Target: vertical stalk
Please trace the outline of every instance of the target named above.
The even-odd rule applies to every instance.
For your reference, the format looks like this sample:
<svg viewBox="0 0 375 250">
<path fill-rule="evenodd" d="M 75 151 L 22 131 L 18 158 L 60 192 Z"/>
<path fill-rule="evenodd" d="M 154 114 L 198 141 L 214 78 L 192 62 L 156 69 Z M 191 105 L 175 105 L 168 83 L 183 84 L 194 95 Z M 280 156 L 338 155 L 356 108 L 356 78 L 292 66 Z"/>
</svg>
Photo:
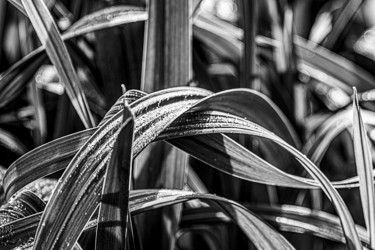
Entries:
<svg viewBox="0 0 375 250">
<path fill-rule="evenodd" d="M 148 11 L 149 17 L 146 24 L 141 85 L 141 89 L 147 92 L 152 92 L 171 87 L 187 85 L 190 81 L 192 76 L 192 39 L 191 0 L 175 1 L 177 0 L 150 0 L 148 3 Z M 138 156 L 136 163 L 138 170 L 142 179 L 136 179 L 135 184 L 136 188 L 165 188 L 182 189 L 186 183 L 187 159 L 187 154 L 163 142 L 148 146 L 142 154 Z M 182 208 L 181 204 L 173 207 L 163 209 L 161 212 L 153 215 L 146 215 L 141 218 L 143 221 L 142 225 L 148 225 L 140 230 L 141 238 L 150 240 L 144 243 L 144 249 L 174 249 L 175 241 L 175 237 L 180 219 Z"/>
<path fill-rule="evenodd" d="M 243 42 L 244 46 L 243 54 L 241 58 L 240 69 L 240 87 L 251 88 L 256 90 L 260 90 L 260 83 L 257 70 L 256 63 L 256 50 L 255 39 L 257 34 L 258 24 L 258 0 L 239 0 L 239 8 L 241 12 L 241 16 L 240 21 L 244 31 L 244 38 Z"/>
<path fill-rule="evenodd" d="M 149 18 L 146 27 L 145 42 L 143 60 L 143 67 L 141 85 L 141 89 L 147 92 L 150 92 L 169 87 L 185 85 L 190 81 L 192 73 L 191 72 L 192 65 L 191 60 L 191 50 L 192 24 L 189 15 L 190 1 L 158 0 L 150 0 L 148 8 Z"/>
</svg>

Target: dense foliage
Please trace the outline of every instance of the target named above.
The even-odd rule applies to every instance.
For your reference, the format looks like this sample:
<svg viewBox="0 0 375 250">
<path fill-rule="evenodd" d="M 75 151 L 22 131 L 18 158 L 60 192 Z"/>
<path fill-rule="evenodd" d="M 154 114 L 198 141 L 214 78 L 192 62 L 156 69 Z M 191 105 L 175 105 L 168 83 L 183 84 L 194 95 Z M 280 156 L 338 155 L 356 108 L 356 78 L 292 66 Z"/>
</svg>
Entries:
<svg viewBox="0 0 375 250">
<path fill-rule="evenodd" d="M 375 249 L 375 214 L 373 169 L 375 113 L 374 36 L 371 1 L 193 0 L 187 1 L 165 0 L 134 1 L 122 0 L 9 0 L 0 2 L 0 202 L 0 249 L 298 249 Z"/>
</svg>

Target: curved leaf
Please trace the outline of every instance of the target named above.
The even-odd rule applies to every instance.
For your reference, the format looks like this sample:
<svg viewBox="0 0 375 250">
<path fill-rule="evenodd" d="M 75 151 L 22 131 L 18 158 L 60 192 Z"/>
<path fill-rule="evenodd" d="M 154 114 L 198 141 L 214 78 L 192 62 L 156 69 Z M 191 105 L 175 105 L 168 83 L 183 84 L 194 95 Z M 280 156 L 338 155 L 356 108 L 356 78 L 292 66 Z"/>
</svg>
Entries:
<svg viewBox="0 0 375 250">
<path fill-rule="evenodd" d="M 294 249 L 281 235 L 276 232 L 243 206 L 235 202 L 217 196 L 206 194 L 200 194 L 192 192 L 176 190 L 137 190 L 130 192 L 129 203 L 129 209 L 131 214 L 134 215 L 167 206 L 195 199 L 201 199 L 210 203 L 217 204 L 219 209 L 223 212 L 236 224 L 240 227 L 245 234 L 258 248 L 265 249 Z M 35 226 L 41 215 L 40 213 L 39 213 L 25 219 L 19 220 L 6 225 L 7 227 L 16 228 L 23 228 L 20 226 L 26 224 L 33 227 L 33 229 L 30 228 L 27 232 L 31 234 L 35 231 Z M 87 230 L 96 226 L 96 221 L 91 221 L 86 227 Z M 0 237 L 3 236 L 1 229 L 0 231 Z M 98 202 L 100 197 L 95 196 Z M 14 236 L 18 237 L 18 234 Z"/>
<path fill-rule="evenodd" d="M 88 220 L 96 205 L 91 203 L 90 208 L 82 206 L 85 204 L 77 201 L 85 200 L 94 201 L 94 197 L 88 196 L 90 190 L 94 190 L 98 193 L 102 183 L 103 172 L 115 139 L 117 135 L 120 122 L 121 112 L 119 112 L 99 128 L 95 133 L 85 144 L 72 160 L 61 178 L 63 181 L 56 186 L 54 194 L 47 205 L 46 209 L 36 236 L 36 248 L 41 248 L 52 249 L 56 246 L 60 246 L 69 247 L 70 240 L 76 241 L 80 231 Z M 158 135 L 165 127 L 197 101 L 209 93 L 208 91 L 192 88 L 174 88 L 158 92 L 153 93 L 138 100 L 131 105 L 133 111 L 137 118 L 135 131 L 134 154 L 136 155 Z M 75 226 L 74 230 L 65 230 L 68 221 L 75 221 Z M 39 235 L 45 235 L 46 232 L 50 232 L 47 237 L 39 237 Z M 80 215 L 80 211 L 87 211 L 85 216 Z M 57 208 L 60 212 L 59 214 L 53 213 Z M 158 123 L 154 122 L 156 117 Z"/>
</svg>

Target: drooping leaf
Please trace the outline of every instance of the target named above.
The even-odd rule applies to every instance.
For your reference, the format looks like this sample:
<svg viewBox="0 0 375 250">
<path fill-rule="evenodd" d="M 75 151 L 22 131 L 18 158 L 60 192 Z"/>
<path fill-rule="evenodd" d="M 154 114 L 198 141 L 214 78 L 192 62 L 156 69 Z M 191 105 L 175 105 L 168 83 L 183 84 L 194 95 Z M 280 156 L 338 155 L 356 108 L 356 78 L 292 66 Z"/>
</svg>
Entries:
<svg viewBox="0 0 375 250">
<path fill-rule="evenodd" d="M 125 101 L 123 112 L 123 123 L 115 143 L 113 151 L 106 171 L 98 217 L 98 224 L 96 236 L 96 249 L 126 249 L 126 241 L 132 234 L 132 232 L 128 233 L 131 222 L 131 218 L 128 217 L 128 210 L 129 196 L 132 174 L 133 140 L 134 116 Z"/>
<path fill-rule="evenodd" d="M 37 34 L 41 42 L 45 47 L 48 55 L 50 59 L 55 66 L 70 99 L 78 114 L 86 128 L 94 126 L 94 122 L 79 80 L 74 68 L 68 52 L 64 44 L 54 21 L 48 9 L 43 0 L 35 0 L 31 1 L 21 1 L 29 18 L 32 23 Z"/>
<path fill-rule="evenodd" d="M 82 35 L 100 30 L 106 29 L 114 27 L 128 23 L 143 21 L 147 20 L 148 13 L 142 8 L 134 6 L 126 6 L 118 5 L 120 6 L 115 6 L 104 8 L 83 17 L 72 25 L 63 35 L 64 40 L 70 39 Z"/>
<path fill-rule="evenodd" d="M 218 205 L 218 208 L 223 212 L 237 225 L 238 225 L 245 234 L 258 248 L 265 249 L 295 249 L 280 234 L 276 232 L 243 206 L 235 202 L 214 195 L 206 194 L 200 194 L 192 192 L 176 190 L 137 190 L 130 192 L 129 207 L 130 213 L 134 215 L 155 209 L 191 200 L 198 199 L 209 202 L 209 203 Z M 35 226 L 40 217 L 41 214 L 39 213 L 25 219 L 16 221 L 5 226 L 20 229 L 26 224 L 31 228 L 23 230 L 32 235 L 35 230 Z M 96 226 L 96 221 L 92 221 L 86 227 L 87 230 Z M 98 202 L 100 197 L 94 196 Z M 4 235 L 0 232 L 0 237 Z"/>
<path fill-rule="evenodd" d="M 363 123 L 359 106 L 357 93 L 356 88 L 353 88 L 354 92 L 353 105 L 353 135 L 354 151 L 357 173 L 358 173 L 359 181 L 360 186 L 359 187 L 363 211 L 367 230 L 369 235 L 371 248 L 375 248 L 375 209 L 374 198 L 375 192 L 374 188 L 373 171 L 373 167 L 370 148 L 369 141 L 366 132 L 366 130 Z"/>
<path fill-rule="evenodd" d="M 275 205 L 270 206 L 266 205 L 244 205 L 275 227 L 282 231 L 304 234 L 311 234 L 326 239 L 337 242 L 345 243 L 345 239 L 343 235 L 341 226 L 338 217 L 325 212 L 298 206 L 286 205 L 279 206 Z M 198 224 L 228 223 L 229 219 L 225 214 L 216 212 L 211 207 L 198 207 L 198 208 L 185 209 L 182 219 L 182 228 Z M 363 245 L 367 247 L 369 246 L 369 240 L 365 228 L 358 225 L 355 226 Z"/>
</svg>

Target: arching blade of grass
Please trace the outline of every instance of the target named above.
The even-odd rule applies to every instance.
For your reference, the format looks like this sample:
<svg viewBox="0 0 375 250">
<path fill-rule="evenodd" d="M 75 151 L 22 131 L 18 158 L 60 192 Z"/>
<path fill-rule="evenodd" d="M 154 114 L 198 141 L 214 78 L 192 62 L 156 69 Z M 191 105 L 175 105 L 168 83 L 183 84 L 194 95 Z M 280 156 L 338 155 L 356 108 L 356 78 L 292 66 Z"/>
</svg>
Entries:
<svg viewBox="0 0 375 250">
<path fill-rule="evenodd" d="M 213 195 L 207 194 L 200 194 L 192 192 L 176 190 L 138 190 L 130 192 L 129 203 L 129 208 L 131 215 L 134 215 L 146 212 L 152 210 L 195 199 L 200 199 L 211 204 L 216 206 L 237 225 L 238 225 L 249 239 L 260 249 L 294 249 L 282 236 L 267 225 L 250 211 L 241 205 L 233 201 Z M 21 229 L 23 225 L 35 226 L 41 215 L 40 213 L 31 216 L 26 219 L 16 221 L 5 226 L 20 229 Z M 95 220 L 87 224 L 86 230 L 96 226 Z M 95 204 L 100 201 L 98 196 L 92 195 L 95 199 L 91 202 Z M 26 232 L 32 235 L 35 230 L 31 229 Z M 81 223 L 81 220 L 74 223 L 77 225 Z M 0 233 L 0 237 L 4 235 Z M 17 233 L 15 237 L 19 237 Z M 88 210 L 89 212 L 93 210 Z"/>
<path fill-rule="evenodd" d="M 278 137 L 268 131 L 245 120 L 237 117 L 231 117 L 227 114 L 209 110 L 205 111 L 199 112 L 189 114 L 188 122 L 181 120 L 180 129 L 167 128 L 177 133 L 181 132 L 184 136 L 211 133 L 242 133 L 252 135 L 271 140 L 292 154 L 301 164 L 310 175 L 321 184 L 322 189 L 331 200 L 340 218 L 345 236 L 348 248 L 355 249 L 359 249 L 360 245 L 357 233 L 353 227 L 353 220 L 345 204 L 340 196 L 326 177 L 315 165 L 297 150 Z M 172 135 L 171 134 L 166 136 L 167 138 Z M 195 148 L 195 150 L 199 150 L 199 148 Z M 177 135 L 174 133 L 173 137 Z"/>
<path fill-rule="evenodd" d="M 195 146 L 185 148 L 184 150 L 196 157 L 204 161 L 210 161 L 210 165 L 214 165 L 222 171 L 246 180 L 290 187 L 303 188 L 312 188 L 317 185 L 314 181 L 286 174 L 258 157 L 225 136 L 219 135 L 208 135 L 203 137 L 185 138 L 185 144 L 188 145 L 187 139 L 190 143 L 205 144 L 204 148 L 200 153 L 194 150 Z M 54 172 L 65 168 L 69 162 L 79 149 L 97 129 L 91 129 L 67 136 L 46 144 L 26 154 L 13 163 L 7 172 L 4 178 L 4 187 L 5 195 L 9 198 L 13 194 L 26 185 L 37 179 Z M 230 103 L 228 99 L 221 94 L 217 94 L 216 99 L 212 99 L 212 103 L 219 106 L 225 106 L 223 110 L 236 110 L 241 113 L 240 117 L 247 117 L 251 119 L 245 112 L 250 106 L 242 107 L 230 108 Z M 141 115 L 147 109 L 147 104 L 140 100 L 130 104 L 139 121 L 144 121 Z M 115 105 L 109 114 L 115 116 L 111 118 L 108 117 L 103 120 L 111 120 L 118 119 L 122 116 L 114 114 L 121 110 L 121 106 Z M 125 94 L 125 98 L 133 100 L 144 94 L 137 91 L 130 91 Z M 238 100 L 236 93 L 241 96 L 235 89 L 234 92 L 229 92 L 226 94 Z M 181 94 L 188 94 L 191 89 L 180 88 Z M 244 95 L 244 98 L 251 99 L 251 91 L 247 91 L 250 96 Z M 347 188 L 345 183 L 340 182 L 340 188 Z M 275 120 L 274 124 L 280 124 L 279 129 L 283 122 Z M 264 109 L 267 103 L 259 102 Z M 286 139 L 286 134 L 282 135 L 282 129 L 279 135 Z M 293 142 L 292 136 L 285 140 Z M 137 151 L 145 146 L 137 146 Z M 137 126 L 143 125 L 143 122 L 139 122 Z M 351 181 L 350 186 L 357 185 Z M 151 99 L 159 97 L 155 94 Z M 160 99 L 154 99 L 157 104 Z M 209 107 L 209 105 L 203 103 L 202 105 Z M 261 123 L 267 127 L 267 123 Z M 207 154 L 200 154 L 205 151 Z M 219 101 L 227 99 L 224 102 Z M 258 122 L 261 120 L 254 120 Z"/>
<path fill-rule="evenodd" d="M 345 243 L 345 239 L 343 235 L 341 225 L 338 217 L 324 212 L 303 207 L 288 205 L 283 205 L 279 206 L 275 205 L 270 206 L 266 205 L 245 205 L 249 210 L 255 213 L 273 226 L 284 232 L 290 232 L 302 234 L 309 234 L 336 242 Z M 228 217 L 225 214 L 217 212 L 210 207 L 199 207 L 197 208 L 191 208 L 184 210 L 182 221 L 182 228 L 186 227 L 190 227 L 194 225 L 224 223 L 229 223 Z M 367 247 L 369 246 L 369 240 L 366 231 L 366 229 L 356 224 L 356 229 L 363 245 Z"/>
<path fill-rule="evenodd" d="M 358 173 L 359 181 L 360 186 L 359 187 L 361 198 L 362 205 L 366 226 L 370 239 L 370 247 L 375 249 L 375 209 L 374 198 L 375 192 L 374 188 L 373 171 L 373 167 L 369 142 L 364 125 L 362 119 L 359 106 L 357 93 L 356 88 L 353 88 L 354 93 L 353 94 L 353 135 L 354 151 L 357 173 Z"/>
<path fill-rule="evenodd" d="M 99 223 L 97 228 L 96 239 L 96 250 L 113 249 L 126 249 L 127 240 L 132 234 L 129 230 L 128 226 L 131 224 L 131 218 L 128 217 L 128 210 L 129 196 L 132 174 L 133 141 L 134 119 L 135 118 L 125 100 L 124 104 L 123 115 L 123 123 L 115 143 L 111 158 L 107 166 L 101 199 L 98 218 Z"/>
<path fill-rule="evenodd" d="M 320 165 L 321 162 L 332 141 L 343 131 L 350 126 L 352 123 L 350 119 L 350 114 L 348 110 L 343 111 L 338 113 L 330 117 L 321 125 L 319 130 L 309 139 L 305 145 L 303 150 L 307 155 L 316 165 Z"/>
<path fill-rule="evenodd" d="M 52 246 L 65 245 L 64 240 L 66 235 L 76 232 L 80 233 L 79 228 L 68 228 L 66 224 L 68 220 L 88 220 L 91 214 L 87 213 L 87 217 L 81 218 L 79 211 L 90 210 L 86 207 L 82 207 L 80 203 L 74 200 L 90 199 L 93 201 L 94 198 L 87 196 L 86 189 L 98 188 L 90 185 L 102 180 L 104 170 L 121 122 L 121 111 L 115 115 L 115 116 L 100 127 L 90 139 L 85 144 L 73 159 L 61 178 L 65 181 L 58 184 L 52 197 L 47 206 L 39 228 L 37 234 L 36 248 L 42 248 L 53 249 Z M 165 90 L 160 92 L 156 92 L 144 97 L 133 103 L 132 110 L 137 117 L 135 134 L 134 153 L 136 155 L 160 133 L 164 127 L 171 123 L 174 117 L 177 117 L 185 111 L 192 105 L 204 96 L 208 95 L 209 91 L 193 88 L 175 88 Z M 50 232 L 48 237 L 39 237 L 39 235 L 45 235 L 46 231 Z M 57 214 L 54 212 L 57 208 L 61 213 Z M 78 187 L 72 189 L 72 185 Z M 156 117 L 158 123 L 154 122 Z M 64 228 L 62 231 L 57 228 Z"/>
<path fill-rule="evenodd" d="M 82 88 L 74 68 L 68 52 L 61 38 L 61 37 L 52 17 L 43 0 L 39 0 L 27 1 L 23 0 L 22 2 L 31 22 L 41 42 L 45 47 L 48 55 L 52 63 L 53 63 L 57 70 L 61 80 L 73 105 L 86 128 L 93 127 L 95 124 L 86 100 L 85 94 L 83 93 Z"/>
<path fill-rule="evenodd" d="M 106 130 L 103 125 L 86 144 L 80 151 L 86 154 L 78 153 L 69 166 L 62 177 L 65 181 L 57 186 L 55 194 L 51 199 L 47 206 L 46 213 L 47 216 L 43 217 L 37 236 L 42 235 L 46 232 L 56 232 L 50 235 L 51 238 L 37 242 L 37 246 L 47 246 L 51 247 L 61 239 L 67 237 L 65 233 L 67 229 L 65 226 L 68 220 L 75 218 L 82 207 L 79 205 L 75 206 L 76 202 L 83 199 L 93 199 L 87 196 L 89 188 L 93 188 L 89 179 L 93 179 L 92 175 L 99 177 L 101 181 L 103 169 L 102 162 L 107 160 L 108 148 L 114 142 L 109 138 L 114 136 L 118 133 L 113 131 L 111 136 L 106 135 Z M 304 155 L 277 136 L 251 122 L 239 117 L 217 111 L 208 105 L 202 112 L 198 108 L 183 119 L 177 121 L 178 128 L 170 127 L 170 134 L 166 133 L 164 139 L 171 139 L 175 137 L 182 136 L 205 134 L 210 133 L 242 133 L 256 136 L 270 140 L 279 145 L 293 155 L 316 181 L 320 183 L 322 189 L 331 200 L 340 218 L 346 238 L 349 249 L 356 249 L 360 248 L 360 243 L 358 237 L 354 228 L 352 219 L 343 201 L 331 184 L 318 168 L 307 159 Z M 136 134 L 134 154 L 135 154 L 150 142 L 151 137 L 156 138 L 157 132 L 151 129 L 147 131 L 147 123 L 140 128 L 136 128 Z M 109 141 L 100 146 L 98 143 L 104 135 Z M 53 208 L 62 212 L 58 215 L 54 213 L 48 212 Z M 109 121 L 105 124 L 111 124 L 110 127 L 116 127 L 118 123 Z M 71 217 L 66 217 L 69 210 L 74 212 Z M 197 104 L 208 102 L 209 98 L 207 98 Z M 75 187 L 76 192 L 70 191 L 73 184 Z M 95 155 L 95 159 L 90 160 L 90 154 Z M 62 232 L 57 232 L 57 228 L 64 228 Z M 83 169 L 83 174 L 78 173 L 78 169 Z M 199 145 L 193 149 L 199 151 Z M 167 126 L 173 119 L 165 123 Z M 145 137 L 136 138 L 138 135 L 141 135 Z M 140 124 L 145 124 L 145 120 Z M 186 102 L 183 107 L 186 107 Z M 183 109 L 180 114 L 183 114 Z"/>
<path fill-rule="evenodd" d="M 109 28 L 114 27 L 128 23 L 132 23 L 147 20 L 148 15 L 146 11 L 142 8 L 134 6 L 120 5 L 102 9 L 90 14 L 83 17 L 72 25 L 63 35 L 63 40 L 69 39 L 92 32 Z"/>
<path fill-rule="evenodd" d="M 304 150 L 311 160 L 318 165 L 319 165 L 330 145 L 333 140 L 342 132 L 346 129 L 349 129 L 352 124 L 351 116 L 352 110 L 344 110 L 330 117 L 322 124 L 317 132 L 309 140 L 306 144 Z M 342 188 L 344 185 L 348 188 L 358 187 L 359 185 L 358 176 L 344 180 L 333 182 L 336 188 Z M 366 110 L 362 110 L 361 115 L 364 123 L 370 125 L 375 126 L 374 112 Z"/>
<path fill-rule="evenodd" d="M 16 161 L 9 169 L 4 179 L 4 187 L 8 198 L 15 192 L 27 184 L 36 179 L 61 169 L 65 167 L 67 163 L 88 138 L 94 133 L 94 129 L 77 133 L 44 145 L 25 155 Z M 226 109 L 234 109 L 241 113 L 241 117 L 246 117 L 260 123 L 266 127 L 275 131 L 293 145 L 298 142 L 292 129 L 288 126 L 286 121 L 277 110 L 273 110 L 273 105 L 263 95 L 257 96 L 253 91 L 248 91 L 243 93 L 235 90 L 216 95 L 215 99 L 211 98 L 212 105 L 219 105 L 224 104 Z M 229 148 L 233 149 L 233 158 L 242 160 L 232 162 L 231 164 L 250 165 L 252 161 L 264 172 L 269 175 L 273 172 L 278 176 L 283 175 L 280 171 L 276 170 L 276 174 L 273 167 L 245 149 L 241 147 L 236 152 L 237 144 L 227 138 L 227 144 Z M 288 176 L 283 185 L 297 185 L 297 187 L 304 186 L 300 181 L 298 186 L 296 182 L 291 182 Z M 126 92 L 125 97 L 129 99 L 132 94 L 138 97 L 143 94 L 136 91 Z M 254 176 L 249 168 L 246 175 L 241 174 L 242 178 L 249 178 L 254 180 Z M 262 115 L 266 112 L 271 112 L 274 122 L 269 122 L 266 115 L 263 119 Z M 228 163 L 226 155 L 215 149 L 215 152 L 223 157 L 223 162 Z M 115 105 L 109 113 L 113 115 L 117 110 L 119 111 L 121 106 Z M 231 100 L 236 100 L 237 104 L 232 108 L 224 103 L 231 103 Z M 132 108 L 139 107 L 141 104 L 131 103 Z M 247 102 L 252 99 L 252 106 L 247 106 Z M 182 95 L 189 93 L 181 89 Z M 135 110 L 137 116 L 142 113 Z M 225 152 L 226 148 L 221 148 L 221 152 Z M 240 155 L 249 155 L 245 159 Z M 260 112 L 262 108 L 265 112 Z M 268 180 L 273 180 L 270 176 Z M 280 125 L 275 127 L 276 123 Z M 237 168 L 242 172 L 241 168 Z M 203 103 L 202 105 L 209 105 Z M 286 124 L 284 128 L 283 124 Z"/>
</svg>

